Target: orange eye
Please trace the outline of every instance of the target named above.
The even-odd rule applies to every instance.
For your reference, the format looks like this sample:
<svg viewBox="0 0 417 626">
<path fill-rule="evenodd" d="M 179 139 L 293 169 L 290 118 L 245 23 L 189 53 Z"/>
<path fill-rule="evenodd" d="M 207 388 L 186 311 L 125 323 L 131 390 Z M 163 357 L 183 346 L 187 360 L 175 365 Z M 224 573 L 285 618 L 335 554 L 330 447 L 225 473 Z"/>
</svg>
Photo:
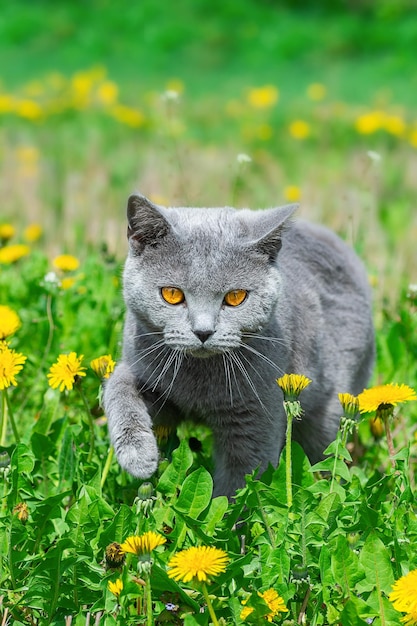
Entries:
<svg viewBox="0 0 417 626">
<path fill-rule="evenodd" d="M 170 304 L 175 305 L 181 304 L 185 300 L 185 296 L 182 290 L 175 287 L 162 287 L 161 292 L 162 297 L 166 302 Z"/>
<path fill-rule="evenodd" d="M 224 300 L 225 304 L 235 307 L 238 306 L 244 302 L 248 294 L 247 290 L 232 290 L 225 295 Z"/>
</svg>

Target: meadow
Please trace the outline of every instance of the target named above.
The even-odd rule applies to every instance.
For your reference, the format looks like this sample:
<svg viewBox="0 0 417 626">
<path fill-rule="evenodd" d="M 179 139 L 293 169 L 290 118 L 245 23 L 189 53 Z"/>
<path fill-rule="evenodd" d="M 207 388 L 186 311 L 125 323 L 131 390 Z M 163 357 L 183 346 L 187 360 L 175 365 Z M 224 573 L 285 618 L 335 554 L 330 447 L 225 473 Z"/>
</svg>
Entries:
<svg viewBox="0 0 417 626">
<path fill-rule="evenodd" d="M 309 15 L 309 29 L 300 14 L 289 6 L 279 14 L 287 36 L 275 41 L 269 3 L 250 4 L 252 20 L 245 21 L 234 3 L 224 3 L 220 22 L 201 0 L 198 11 L 186 21 L 188 3 L 179 3 L 178 15 L 156 16 L 152 3 L 144 1 L 142 19 L 153 26 L 144 32 L 145 49 L 134 42 L 143 25 L 132 7 L 123 19 L 107 1 L 77 29 L 83 12 L 78 4 L 62 3 L 48 16 L 48 3 L 6 5 L 0 28 L 4 61 L 0 94 L 0 188 L 2 192 L 0 227 L 0 625 L 232 624 L 263 623 L 355 626 L 417 624 L 417 522 L 415 501 L 417 470 L 417 258 L 417 121 L 410 91 L 413 61 L 408 45 L 416 34 L 407 17 L 407 3 L 381 2 L 381 21 L 368 28 L 367 13 Z M 125 216 L 126 197 L 136 189 L 162 205 L 266 207 L 299 201 L 298 216 L 329 225 L 354 247 L 365 262 L 373 292 L 377 356 L 370 401 L 341 394 L 341 428 L 324 461 L 312 468 L 298 445 L 287 446 L 278 468 L 270 468 L 262 477 L 252 475 L 233 501 L 212 496 L 211 435 L 201 427 L 182 426 L 178 433 L 158 433 L 162 457 L 157 474 L 144 484 L 119 469 L 110 446 L 101 401 L 102 385 L 119 358 L 124 309 L 121 294 L 121 273 L 127 248 Z M 303 402 L 302 392 L 282 398 L 289 411 Z M 322 19 L 327 26 L 319 43 L 311 34 Z M 108 44 L 114 23 L 126 34 Z M 386 28 L 387 19 L 398 26 L 399 38 Z M 390 58 L 383 54 L 384 44 L 392 45 Z M 94 33 L 86 27 L 95 19 Z"/>
</svg>

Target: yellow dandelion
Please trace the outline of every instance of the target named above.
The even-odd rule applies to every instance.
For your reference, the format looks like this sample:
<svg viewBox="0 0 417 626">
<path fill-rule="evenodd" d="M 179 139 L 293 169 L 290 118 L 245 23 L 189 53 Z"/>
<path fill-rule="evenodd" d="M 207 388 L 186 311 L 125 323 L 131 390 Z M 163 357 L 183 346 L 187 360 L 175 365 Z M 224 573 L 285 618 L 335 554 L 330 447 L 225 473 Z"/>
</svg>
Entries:
<svg viewBox="0 0 417 626">
<path fill-rule="evenodd" d="M 42 108 L 39 103 L 31 99 L 23 99 L 16 102 L 15 107 L 15 113 L 19 116 L 26 119 L 31 120 L 36 120 L 42 117 L 43 113 Z"/>
<path fill-rule="evenodd" d="M 64 272 L 68 272 L 77 270 L 80 264 L 79 260 L 75 256 L 68 254 L 63 254 L 58 256 L 53 259 L 53 265 L 55 268 Z"/>
<path fill-rule="evenodd" d="M 289 126 L 289 132 L 291 136 L 295 139 L 300 140 L 304 140 L 309 136 L 311 132 L 310 125 L 304 120 L 299 119 L 293 121 Z"/>
<path fill-rule="evenodd" d="M 7 245 L 1 248 L 0 249 L 0 264 L 10 264 L 15 262 L 26 256 L 30 253 L 30 247 L 24 244 L 15 244 L 13 245 Z"/>
<path fill-rule="evenodd" d="M 139 556 L 148 555 L 157 547 L 166 543 L 166 538 L 159 534 L 152 531 L 149 531 L 139 536 L 136 535 L 128 537 L 125 542 L 121 544 L 121 550 L 125 553 L 131 553 Z"/>
<path fill-rule="evenodd" d="M 67 276 L 62 279 L 60 283 L 60 286 L 62 290 L 66 291 L 72 288 L 76 283 L 76 278 L 73 276 Z"/>
<path fill-rule="evenodd" d="M 17 387 L 16 376 L 22 369 L 27 357 L 20 353 L 15 352 L 14 350 L 9 348 L 8 344 L 4 341 L 0 341 L 0 390 L 6 389 L 12 385 Z"/>
<path fill-rule="evenodd" d="M 352 395 L 348 393 L 338 393 L 338 397 L 341 404 L 344 412 L 346 416 L 354 418 L 357 414 L 359 410 L 359 401 L 357 397 Z"/>
<path fill-rule="evenodd" d="M 311 83 L 307 88 L 307 96 L 310 100 L 315 101 L 320 101 L 324 99 L 326 95 L 326 88 L 323 84 L 319 83 Z"/>
<path fill-rule="evenodd" d="M 23 234 L 24 238 L 27 242 L 32 243 L 38 241 L 42 235 L 42 227 L 38 224 L 34 223 L 29 225 L 25 228 L 25 229 Z"/>
<path fill-rule="evenodd" d="M 61 392 L 65 389 L 72 390 L 77 377 L 82 377 L 86 375 L 85 371 L 86 367 L 80 366 L 84 355 L 77 356 L 76 352 L 71 352 L 69 355 L 59 355 L 57 362 L 52 365 L 47 376 L 49 380 L 49 385 L 54 389 L 59 388 Z"/>
<path fill-rule="evenodd" d="M 284 188 L 284 196 L 287 201 L 292 202 L 297 202 L 300 200 L 301 196 L 301 189 L 297 186 L 293 185 L 289 185 Z"/>
<path fill-rule="evenodd" d="M 381 129 L 384 120 L 384 116 L 383 112 L 379 111 L 372 111 L 363 114 L 358 117 L 355 122 L 355 128 L 359 134 L 367 135 L 372 134 L 376 132 Z"/>
<path fill-rule="evenodd" d="M 389 596 L 389 600 L 397 611 L 402 612 L 407 614 L 400 620 L 408 625 L 412 625 L 417 624 L 417 570 L 412 570 L 395 582 L 392 588 L 393 590 Z"/>
<path fill-rule="evenodd" d="M 145 122 L 145 117 L 143 113 L 138 109 L 137 109 L 123 105 L 114 105 L 110 110 L 111 115 L 119 122 L 133 128 L 138 128 L 143 126 Z"/>
<path fill-rule="evenodd" d="M 106 355 L 103 355 L 91 361 L 90 365 L 93 370 L 99 378 L 104 378 L 108 379 L 110 375 L 113 371 L 115 366 L 115 362 L 112 358 L 110 354 Z"/>
<path fill-rule="evenodd" d="M 275 105 L 278 101 L 279 97 L 279 90 L 273 85 L 267 85 L 260 87 L 251 89 L 248 93 L 247 99 L 250 105 L 254 108 L 261 109 L 265 109 L 270 108 Z"/>
<path fill-rule="evenodd" d="M 5 305 L 0 305 L 0 341 L 15 333 L 20 327 L 21 323 L 20 319 L 18 315 L 14 310 L 9 307 Z"/>
<path fill-rule="evenodd" d="M 391 408 L 401 403 L 413 400 L 417 400 L 416 392 L 410 387 L 404 384 L 389 383 L 389 384 L 377 386 L 369 389 L 365 389 L 362 393 L 358 395 L 360 413 L 374 412 L 378 410 L 383 410 Z"/>
<path fill-rule="evenodd" d="M 124 565 L 125 559 L 125 554 L 122 549 L 120 544 L 117 542 L 113 542 L 107 546 L 105 550 L 105 558 L 106 564 L 108 568 L 119 568 Z"/>
<path fill-rule="evenodd" d="M 227 554 L 223 550 L 213 547 L 202 546 L 198 547 L 191 547 L 176 554 L 171 558 L 168 564 L 168 576 L 177 581 L 181 580 L 186 583 L 192 580 L 205 582 L 211 577 L 216 576 L 225 571 L 229 558 Z"/>
<path fill-rule="evenodd" d="M 417 148 L 417 129 L 415 129 L 410 133 L 409 140 L 410 144 L 415 148 Z"/>
<path fill-rule="evenodd" d="M 114 105 L 117 101 L 119 93 L 119 88 L 115 82 L 107 80 L 98 86 L 97 91 L 97 98 L 103 105 L 107 106 Z"/>
<path fill-rule="evenodd" d="M 241 620 L 245 620 L 254 610 L 254 608 L 249 606 L 244 606 L 240 614 L 240 618 Z"/>
<path fill-rule="evenodd" d="M 20 502 L 14 507 L 13 512 L 24 525 L 27 521 L 29 516 L 29 510 L 27 504 L 24 502 Z"/>
<path fill-rule="evenodd" d="M 15 229 L 12 225 L 7 223 L 2 223 L 4 224 L 0 224 L 0 240 L 5 241 L 7 241 L 12 238 L 15 234 Z"/>
<path fill-rule="evenodd" d="M 122 581 L 119 577 L 115 582 L 109 581 L 108 582 L 108 588 L 110 592 L 114 594 L 118 599 L 123 589 L 123 583 Z"/>
<path fill-rule="evenodd" d="M 270 610 L 270 613 L 265 616 L 268 621 L 272 622 L 273 618 L 280 613 L 289 611 L 288 610 L 282 597 L 273 589 L 269 589 L 262 593 L 258 592 L 258 594 L 265 602 Z"/>
<path fill-rule="evenodd" d="M 286 374 L 275 381 L 284 393 L 284 398 L 287 400 L 293 400 L 297 399 L 299 395 L 312 381 L 304 375 L 294 374 Z"/>
<path fill-rule="evenodd" d="M 406 129 L 406 124 L 404 120 L 401 116 L 397 115 L 385 115 L 383 121 L 383 129 L 390 134 L 397 136 L 404 136 Z"/>
</svg>

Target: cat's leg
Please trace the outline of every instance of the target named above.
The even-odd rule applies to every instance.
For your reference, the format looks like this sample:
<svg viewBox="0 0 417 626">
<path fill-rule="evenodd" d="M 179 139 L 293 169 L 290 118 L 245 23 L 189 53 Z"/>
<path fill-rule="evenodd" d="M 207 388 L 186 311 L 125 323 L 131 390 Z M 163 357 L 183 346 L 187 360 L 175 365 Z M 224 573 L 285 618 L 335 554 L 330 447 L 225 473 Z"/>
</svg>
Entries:
<svg viewBox="0 0 417 626">
<path fill-rule="evenodd" d="M 236 490 L 243 487 L 245 483 L 245 476 L 257 468 L 260 474 L 267 469 L 269 463 L 275 466 L 278 464 L 279 457 L 284 441 L 284 428 L 266 421 L 263 416 L 246 415 L 234 416 L 233 424 L 228 423 L 219 429 L 213 428 L 215 443 L 215 459 L 214 496 L 225 495 L 230 498 L 235 494 Z"/>
<path fill-rule="evenodd" d="M 108 421 L 108 427 L 111 441 L 114 447 L 117 459 L 122 468 L 134 476 L 141 478 L 148 478 L 156 471 L 158 463 L 158 449 L 155 437 L 152 431 L 152 421 L 142 397 L 137 388 L 133 374 L 126 363 L 120 362 L 105 385 L 104 392 L 104 406 Z"/>
</svg>

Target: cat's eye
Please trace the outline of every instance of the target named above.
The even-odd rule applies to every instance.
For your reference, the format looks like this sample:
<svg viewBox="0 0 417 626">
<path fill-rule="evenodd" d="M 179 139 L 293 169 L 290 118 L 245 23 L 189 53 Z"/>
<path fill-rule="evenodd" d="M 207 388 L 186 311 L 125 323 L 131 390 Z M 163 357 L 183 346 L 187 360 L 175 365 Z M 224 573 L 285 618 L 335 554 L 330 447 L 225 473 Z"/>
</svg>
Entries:
<svg viewBox="0 0 417 626">
<path fill-rule="evenodd" d="M 238 306 L 244 302 L 247 298 L 248 292 L 245 290 L 237 289 L 239 290 L 233 290 L 227 293 L 224 297 L 224 301 L 226 305 L 234 307 Z"/>
<path fill-rule="evenodd" d="M 185 295 L 184 295 L 183 291 L 178 288 L 169 286 L 167 287 L 161 287 L 161 294 L 164 300 L 168 303 L 173 305 L 177 305 L 183 303 L 185 299 Z"/>
</svg>

